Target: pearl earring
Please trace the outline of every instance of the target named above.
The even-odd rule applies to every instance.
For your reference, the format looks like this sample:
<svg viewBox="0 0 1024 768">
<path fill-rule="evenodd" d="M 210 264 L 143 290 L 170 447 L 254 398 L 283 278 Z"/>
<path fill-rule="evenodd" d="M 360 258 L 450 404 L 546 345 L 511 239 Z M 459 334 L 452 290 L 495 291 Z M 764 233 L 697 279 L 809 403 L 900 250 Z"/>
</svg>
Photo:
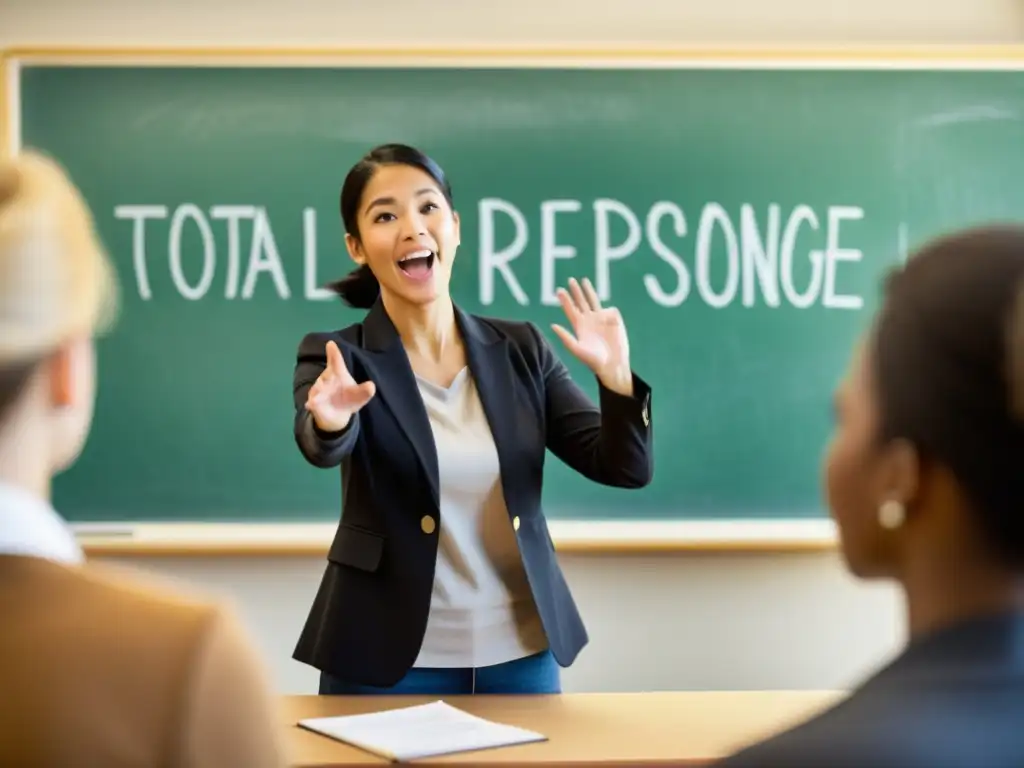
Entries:
<svg viewBox="0 0 1024 768">
<path fill-rule="evenodd" d="M 881 504 L 878 510 L 878 520 L 881 527 L 887 530 L 894 530 L 902 526 L 905 520 L 905 509 L 903 504 L 895 500 L 888 500 Z"/>
</svg>

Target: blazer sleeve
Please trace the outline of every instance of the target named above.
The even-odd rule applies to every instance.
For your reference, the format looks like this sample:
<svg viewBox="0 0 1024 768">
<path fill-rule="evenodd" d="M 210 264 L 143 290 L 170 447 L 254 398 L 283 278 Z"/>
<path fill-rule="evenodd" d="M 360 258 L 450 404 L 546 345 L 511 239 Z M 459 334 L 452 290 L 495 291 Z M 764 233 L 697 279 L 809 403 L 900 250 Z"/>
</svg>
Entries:
<svg viewBox="0 0 1024 768">
<path fill-rule="evenodd" d="M 233 615 L 225 611 L 211 608 L 202 625 L 185 677 L 186 688 L 182 711 L 177 719 L 180 730 L 176 745 L 177 760 L 173 764 L 179 768 L 284 768 L 287 764 L 284 745 L 283 722 L 267 683 L 261 660 L 247 641 L 242 629 Z"/>
<path fill-rule="evenodd" d="M 651 423 L 651 387 L 637 375 L 633 373 L 633 395 L 625 396 L 612 392 L 598 382 L 600 408 L 596 407 L 589 397 L 572 379 L 568 370 L 536 326 L 532 322 L 529 326 L 536 340 L 545 396 L 546 445 L 555 455 L 576 471 L 591 480 L 605 485 L 626 488 L 640 488 L 649 484 L 653 476 L 653 437 Z"/>
<path fill-rule="evenodd" d="M 353 449 L 359 436 L 359 415 L 354 413 L 346 429 L 336 433 L 328 433 L 319 429 L 305 405 L 309 390 L 326 366 L 326 344 L 330 337 L 325 334 L 308 334 L 299 345 L 293 380 L 294 406 L 295 410 L 294 427 L 295 440 L 304 457 L 313 465 L 322 468 L 337 467 Z M 343 346 L 339 345 L 346 364 L 351 369 L 352 360 Z"/>
</svg>

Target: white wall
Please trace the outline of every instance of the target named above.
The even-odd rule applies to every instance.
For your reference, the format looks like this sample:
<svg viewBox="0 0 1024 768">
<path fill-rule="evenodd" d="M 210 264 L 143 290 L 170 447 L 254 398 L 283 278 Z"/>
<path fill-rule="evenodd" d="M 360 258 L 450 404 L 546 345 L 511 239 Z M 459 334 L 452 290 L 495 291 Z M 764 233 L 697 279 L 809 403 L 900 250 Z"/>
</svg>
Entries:
<svg viewBox="0 0 1024 768">
<path fill-rule="evenodd" d="M 893 649 L 902 637 L 901 607 L 891 589 L 881 586 L 868 587 L 852 582 L 832 555 L 721 555 L 568 556 L 562 561 L 590 631 L 591 643 L 574 666 L 563 674 L 566 691 L 623 691 L 627 690 L 833 688 L 852 682 Z M 126 560 L 215 593 L 234 602 L 265 653 L 282 691 L 299 693 L 316 691 L 317 673 L 289 658 L 322 571 L 324 561 L 304 558 L 217 559 Z"/>
<path fill-rule="evenodd" d="M 363 0 L 67 0 L 0 0 L 0 45 L 42 43 L 108 44 L 175 43 L 318 45 L 365 44 L 455 44 L 583 42 L 627 43 L 646 40 L 664 45 L 719 43 L 936 43 L 1017 42 L 1021 37 L 1024 9 L 1017 0 L 600 0 L 517 0 L 514 4 L 482 0 L 389 0 L 385 5 Z"/>
<path fill-rule="evenodd" d="M 700 45 L 972 44 L 1020 42 L 1024 32 L 1024 6 L 1016 0 L 613 0 L 590 4 L 577 0 L 520 0 L 513 4 L 473 0 L 390 0 L 384 4 L 349 0 L 0 0 L 0 46 L 23 45 L 362 45 L 630 44 L 645 41 L 663 46 Z M 710 555 L 566 556 L 563 563 L 591 630 L 592 644 L 565 678 L 567 690 L 611 690 L 713 688 L 824 688 L 849 684 L 898 646 L 904 626 L 896 593 L 886 586 L 854 584 L 834 555 Z M 223 559 L 143 559 L 133 563 L 234 600 L 265 653 L 283 692 L 314 691 L 316 674 L 290 660 L 290 653 L 322 568 L 322 561 L 301 558 Z"/>
</svg>

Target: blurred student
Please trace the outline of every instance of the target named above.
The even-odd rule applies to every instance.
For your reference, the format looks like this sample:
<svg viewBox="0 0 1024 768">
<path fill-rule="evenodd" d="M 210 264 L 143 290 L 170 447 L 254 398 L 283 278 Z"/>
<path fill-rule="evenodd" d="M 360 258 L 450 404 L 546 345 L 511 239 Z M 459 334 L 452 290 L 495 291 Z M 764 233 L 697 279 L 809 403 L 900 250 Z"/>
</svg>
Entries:
<svg viewBox="0 0 1024 768">
<path fill-rule="evenodd" d="M 277 723 L 260 664 L 233 618 L 214 606 L 154 591 L 85 563 L 75 539 L 49 501 L 52 477 L 73 463 L 85 441 L 91 421 L 95 383 L 94 333 L 112 314 L 115 285 L 113 270 L 97 239 L 91 215 L 75 187 L 55 163 L 37 154 L 28 153 L 0 162 L 0 689 L 0 766 L 124 768 L 166 766 L 197 768 L 275 768 L 283 763 Z M 125 435 L 126 451 L 140 437 Z"/>
<path fill-rule="evenodd" d="M 848 569 L 861 578 L 893 578 L 900 584 L 906 600 L 910 641 L 902 653 L 838 705 L 806 723 L 723 761 L 730 768 L 764 767 L 1005 768 L 1024 766 L 1024 285 L 1024 227 L 994 226 L 961 232 L 933 241 L 891 277 L 877 321 L 857 352 L 836 398 L 836 428 L 824 470 L 827 494 Z"/>
</svg>

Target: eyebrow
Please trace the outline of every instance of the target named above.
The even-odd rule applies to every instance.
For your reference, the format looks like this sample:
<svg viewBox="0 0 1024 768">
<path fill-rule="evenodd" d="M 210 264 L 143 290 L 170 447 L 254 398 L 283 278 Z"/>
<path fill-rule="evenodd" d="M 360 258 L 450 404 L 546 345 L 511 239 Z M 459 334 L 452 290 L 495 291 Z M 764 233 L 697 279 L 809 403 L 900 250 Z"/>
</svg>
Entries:
<svg viewBox="0 0 1024 768">
<path fill-rule="evenodd" d="M 392 197 L 383 197 L 373 200 L 366 208 L 366 213 L 376 207 L 388 205 L 395 205 L 397 201 Z M 436 189 L 429 187 L 427 188 L 422 188 L 416 191 L 415 196 L 422 196 L 426 194 L 436 194 L 438 193 Z"/>
</svg>

